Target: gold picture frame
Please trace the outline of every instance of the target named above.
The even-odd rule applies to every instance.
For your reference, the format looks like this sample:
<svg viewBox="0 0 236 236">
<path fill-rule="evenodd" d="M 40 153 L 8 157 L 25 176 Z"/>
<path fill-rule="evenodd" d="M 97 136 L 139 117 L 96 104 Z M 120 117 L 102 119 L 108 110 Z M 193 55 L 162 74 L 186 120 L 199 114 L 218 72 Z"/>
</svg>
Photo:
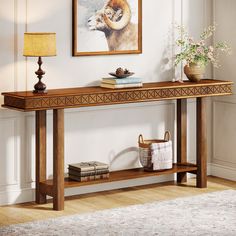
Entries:
<svg viewBox="0 0 236 236">
<path fill-rule="evenodd" d="M 107 0 L 73 0 L 73 27 L 72 32 L 73 44 L 72 55 L 75 56 L 111 55 L 124 54 L 142 54 L 142 0 L 111 0 L 107 2 Z M 97 6 L 99 10 L 96 9 Z"/>
</svg>

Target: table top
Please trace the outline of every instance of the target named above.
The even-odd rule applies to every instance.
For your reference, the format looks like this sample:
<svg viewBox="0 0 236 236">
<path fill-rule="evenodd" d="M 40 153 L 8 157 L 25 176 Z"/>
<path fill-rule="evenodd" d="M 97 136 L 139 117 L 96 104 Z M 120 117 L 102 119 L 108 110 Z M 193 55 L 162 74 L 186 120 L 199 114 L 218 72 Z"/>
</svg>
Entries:
<svg viewBox="0 0 236 236">
<path fill-rule="evenodd" d="M 108 105 L 119 104 L 144 102 L 171 99 L 192 98 L 228 95 L 232 94 L 232 90 L 233 82 L 220 80 L 204 79 L 197 83 L 188 81 L 183 83 L 177 82 L 164 82 L 144 83 L 143 87 L 139 88 L 109 89 L 97 86 L 57 89 L 48 90 L 46 94 L 36 94 L 31 91 L 11 92 L 7 92 L 1 93 L 4 97 L 4 103 L 2 106 L 12 109 L 16 109 L 22 111 L 27 111 L 44 110 L 66 108 L 72 108 L 90 106 Z"/>
</svg>

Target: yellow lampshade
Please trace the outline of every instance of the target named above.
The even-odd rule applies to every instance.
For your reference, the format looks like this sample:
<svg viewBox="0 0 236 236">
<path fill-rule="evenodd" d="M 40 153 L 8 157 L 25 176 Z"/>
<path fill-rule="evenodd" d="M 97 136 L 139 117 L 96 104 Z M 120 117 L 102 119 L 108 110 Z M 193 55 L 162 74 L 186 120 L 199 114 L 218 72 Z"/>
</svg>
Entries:
<svg viewBox="0 0 236 236">
<path fill-rule="evenodd" d="M 25 33 L 24 36 L 24 49 L 23 54 L 24 56 L 35 57 L 44 56 L 42 57 L 52 56 L 56 56 L 56 34 L 54 33 Z"/>
</svg>

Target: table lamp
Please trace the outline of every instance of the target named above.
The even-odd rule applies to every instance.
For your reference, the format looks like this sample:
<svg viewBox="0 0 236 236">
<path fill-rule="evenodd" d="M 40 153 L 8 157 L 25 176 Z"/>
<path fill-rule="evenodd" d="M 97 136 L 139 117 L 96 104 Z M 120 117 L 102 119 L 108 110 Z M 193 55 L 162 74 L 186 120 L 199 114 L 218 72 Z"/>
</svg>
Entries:
<svg viewBox="0 0 236 236">
<path fill-rule="evenodd" d="M 54 33 L 25 33 L 24 36 L 24 48 L 23 55 L 27 57 L 38 57 L 38 62 L 39 68 L 35 73 L 37 76 L 39 80 L 34 86 L 34 93 L 47 93 L 46 90 L 46 86 L 41 80 L 43 76 L 46 72 L 41 69 L 42 61 L 42 57 L 56 56 L 56 34 Z"/>
</svg>

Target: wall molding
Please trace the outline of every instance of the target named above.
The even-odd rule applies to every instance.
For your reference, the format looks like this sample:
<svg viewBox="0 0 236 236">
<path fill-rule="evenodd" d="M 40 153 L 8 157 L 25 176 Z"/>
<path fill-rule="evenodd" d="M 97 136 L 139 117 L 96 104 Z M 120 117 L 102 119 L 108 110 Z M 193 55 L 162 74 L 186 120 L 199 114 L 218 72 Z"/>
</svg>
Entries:
<svg viewBox="0 0 236 236">
<path fill-rule="evenodd" d="M 212 175 L 218 176 L 224 178 L 234 179 L 235 181 L 236 176 L 236 172 L 232 166 L 236 166 L 236 162 L 226 161 L 224 157 L 222 156 L 218 156 L 216 152 L 215 144 L 216 142 L 216 138 L 215 131 L 217 127 L 216 120 L 216 110 L 217 105 L 222 104 L 220 105 L 230 104 L 234 106 L 236 103 L 236 95 L 231 95 L 233 96 L 222 97 L 218 97 L 213 99 L 212 106 L 213 121 L 212 124 Z M 217 22 L 216 16 L 217 0 L 212 0 L 212 24 L 218 23 Z M 213 78 L 216 78 L 217 74 L 217 70 L 213 67 L 212 71 L 213 75 Z M 214 32 L 213 37 L 213 43 L 215 46 L 216 42 L 216 35 Z"/>
<path fill-rule="evenodd" d="M 211 0 L 212 2 L 212 25 L 215 24 L 216 16 L 216 0 Z M 212 65 L 212 75 L 213 79 L 216 78 L 216 71 L 214 67 Z M 212 42 L 214 46 L 216 43 L 215 31 L 214 33 L 213 31 L 213 37 Z"/>
<path fill-rule="evenodd" d="M 18 85 L 17 87 L 18 77 L 18 46 L 18 0 L 14 0 L 14 91 L 17 91 Z"/>
<path fill-rule="evenodd" d="M 236 162 L 233 162 L 224 160 L 224 157 L 218 156 L 216 152 L 216 138 L 215 131 L 217 128 L 216 119 L 215 121 L 216 113 L 216 106 L 220 104 L 227 104 L 236 105 L 236 102 L 232 101 L 229 98 L 228 100 L 224 99 L 223 101 L 214 99 L 212 103 L 212 115 L 213 119 L 212 126 L 212 163 L 218 165 L 232 166 L 233 165 L 231 164 L 236 165 Z"/>
<path fill-rule="evenodd" d="M 14 137 L 13 139 L 13 143 L 12 145 L 14 150 L 13 162 L 13 167 L 12 165 L 13 170 L 12 175 L 13 173 L 13 180 L 12 182 L 8 182 L 4 184 L 0 184 L 0 189 L 6 188 L 6 187 L 15 185 L 19 184 L 19 174 L 18 169 L 19 171 L 18 164 L 19 163 L 18 161 L 19 157 L 18 152 L 19 151 L 18 146 L 18 141 L 17 136 L 18 138 L 17 131 L 18 127 L 17 126 L 17 119 L 15 118 L 1 118 L 0 116 L 0 122 L 2 121 L 7 122 L 11 122 L 11 124 L 13 127 L 13 131 L 12 136 Z M 10 157 L 5 157 L 6 159 Z"/>
<path fill-rule="evenodd" d="M 35 190 L 32 188 L 28 188 L 23 189 L 11 190 L 5 191 L 1 191 L 0 194 L 0 207 L 1 205 L 18 204 L 16 203 L 30 202 L 34 200 L 35 198 Z"/>
<path fill-rule="evenodd" d="M 221 162 L 223 166 L 224 165 L 228 165 L 227 164 L 231 165 L 233 165 L 231 164 L 236 165 L 236 163 L 234 162 L 222 160 L 222 158 L 220 157 L 216 157 L 216 155 L 213 159 L 213 162 L 211 162 L 217 164 L 217 162 Z"/>
<path fill-rule="evenodd" d="M 220 97 L 216 97 L 212 100 L 215 102 L 219 102 L 229 104 L 236 104 L 236 94 L 233 94 L 229 96 Z"/>
<path fill-rule="evenodd" d="M 230 180 L 235 181 L 236 181 L 236 168 L 234 168 L 226 166 L 213 163 L 210 164 L 211 171 L 211 175 L 214 176 L 219 177 Z"/>
</svg>

